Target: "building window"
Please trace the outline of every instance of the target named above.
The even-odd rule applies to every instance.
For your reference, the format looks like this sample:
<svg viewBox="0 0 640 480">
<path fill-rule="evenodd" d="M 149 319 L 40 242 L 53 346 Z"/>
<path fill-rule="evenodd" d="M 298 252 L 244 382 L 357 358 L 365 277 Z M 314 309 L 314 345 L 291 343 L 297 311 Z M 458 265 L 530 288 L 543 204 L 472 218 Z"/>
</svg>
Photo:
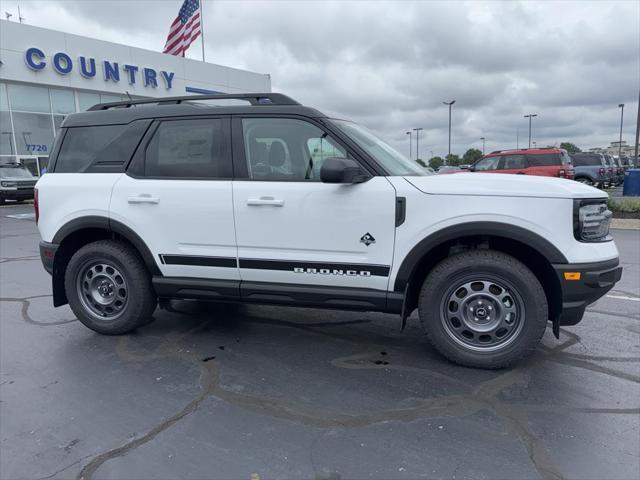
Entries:
<svg viewBox="0 0 640 480">
<path fill-rule="evenodd" d="M 0 109 L 1 111 L 5 111 L 9 110 L 7 96 L 7 88 L 5 84 L 4 83 L 0 83 Z"/>
<path fill-rule="evenodd" d="M 10 113 L 7 111 L 0 111 L 0 155 L 16 155 L 12 132 L 11 125 Z"/>
<path fill-rule="evenodd" d="M 80 111 L 86 111 L 91 107 L 102 102 L 100 100 L 100 95 L 96 93 L 82 92 L 78 92 L 78 102 Z"/>
<path fill-rule="evenodd" d="M 75 101 L 73 91 L 69 90 L 51 89 L 50 88 L 52 110 L 54 114 L 65 114 L 74 113 L 76 109 L 75 106 Z"/>
<path fill-rule="evenodd" d="M 13 120 L 15 132 L 16 145 L 18 154 L 25 155 L 33 155 L 44 156 L 48 155 L 48 151 L 53 142 L 53 129 L 51 116 L 42 114 L 33 113 L 13 112 Z"/>
<path fill-rule="evenodd" d="M 12 111 L 34 112 L 45 113 L 51 113 L 48 89 L 46 88 L 12 84 L 7 87 L 9 87 L 9 97 Z"/>
</svg>

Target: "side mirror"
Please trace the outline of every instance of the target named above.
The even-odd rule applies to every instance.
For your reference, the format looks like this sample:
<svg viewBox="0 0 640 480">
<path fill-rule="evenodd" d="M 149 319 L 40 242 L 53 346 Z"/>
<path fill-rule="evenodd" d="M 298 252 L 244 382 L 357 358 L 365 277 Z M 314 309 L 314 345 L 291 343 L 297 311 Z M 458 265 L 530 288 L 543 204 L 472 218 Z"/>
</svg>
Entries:
<svg viewBox="0 0 640 480">
<path fill-rule="evenodd" d="M 470 167 L 469 165 L 468 171 L 473 172 L 475 172 L 475 167 L 476 166 L 472 165 Z"/>
<path fill-rule="evenodd" d="M 367 181 L 369 176 L 354 160 L 346 158 L 340 158 L 330 157 L 325 159 L 320 170 L 320 178 L 323 183 L 350 184 L 361 183 Z"/>
</svg>

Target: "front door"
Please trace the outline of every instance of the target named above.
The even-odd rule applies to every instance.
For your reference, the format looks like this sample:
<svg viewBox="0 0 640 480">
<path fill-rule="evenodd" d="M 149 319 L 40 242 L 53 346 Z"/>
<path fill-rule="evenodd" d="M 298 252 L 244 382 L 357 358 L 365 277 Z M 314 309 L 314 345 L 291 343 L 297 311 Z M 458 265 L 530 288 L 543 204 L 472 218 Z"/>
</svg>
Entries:
<svg viewBox="0 0 640 480">
<path fill-rule="evenodd" d="M 112 220 L 121 222 L 136 232 L 148 245 L 164 277 L 184 277 L 238 281 L 235 235 L 232 206 L 232 172 L 228 117 L 177 120 L 164 120 L 153 126 L 136 153 L 128 172 L 117 181 L 113 191 L 110 212 Z"/>
<path fill-rule="evenodd" d="M 332 138 L 318 126 L 302 119 L 284 118 L 245 118 L 234 123 L 234 145 L 242 144 L 241 152 L 234 150 L 234 156 L 240 154 L 247 170 L 247 179 L 233 181 L 233 194 L 240 273 L 243 286 L 248 282 L 265 282 L 298 286 L 323 286 L 386 290 L 392 260 L 395 230 L 395 190 L 385 177 L 373 177 L 363 183 L 349 185 L 320 183 L 320 168 L 325 158 L 352 156 L 342 144 Z"/>
</svg>

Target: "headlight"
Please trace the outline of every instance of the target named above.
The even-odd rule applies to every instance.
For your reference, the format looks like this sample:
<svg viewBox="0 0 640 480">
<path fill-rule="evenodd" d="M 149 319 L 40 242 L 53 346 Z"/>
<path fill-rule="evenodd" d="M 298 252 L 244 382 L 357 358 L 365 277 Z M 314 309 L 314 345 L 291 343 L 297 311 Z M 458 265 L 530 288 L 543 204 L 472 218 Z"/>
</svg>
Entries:
<svg viewBox="0 0 640 480">
<path fill-rule="evenodd" d="M 578 241 L 587 242 L 600 242 L 610 240 L 609 230 L 612 214 L 608 209 L 606 199 L 599 199 L 595 200 L 574 200 L 574 236 Z"/>
<path fill-rule="evenodd" d="M 11 188 L 15 188 L 17 187 L 17 183 L 16 182 L 2 181 L 0 184 L 3 187 Z"/>
</svg>

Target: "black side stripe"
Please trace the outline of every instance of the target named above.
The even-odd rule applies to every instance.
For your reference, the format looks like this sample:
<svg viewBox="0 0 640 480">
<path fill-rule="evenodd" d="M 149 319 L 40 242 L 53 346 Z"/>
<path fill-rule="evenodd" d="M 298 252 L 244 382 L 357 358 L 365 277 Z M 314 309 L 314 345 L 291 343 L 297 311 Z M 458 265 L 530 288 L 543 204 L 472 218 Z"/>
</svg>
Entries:
<svg viewBox="0 0 640 480">
<path fill-rule="evenodd" d="M 320 262 L 298 261 L 269 260 L 259 259 L 246 259 L 240 258 L 240 268 L 268 270 L 291 271 L 298 268 L 306 270 L 310 269 L 323 270 L 332 272 L 337 271 L 368 272 L 373 276 L 389 276 L 390 266 L 366 264 L 345 264 Z"/>
<path fill-rule="evenodd" d="M 309 271 L 315 270 L 319 273 L 328 273 L 338 275 L 342 272 L 346 275 L 350 272 L 357 274 L 364 272 L 372 276 L 388 276 L 390 272 L 390 266 L 384 265 L 368 264 L 334 263 L 302 261 L 269 260 L 263 259 L 254 259 L 240 258 L 238 267 L 246 269 L 289 271 L 300 269 L 306 271 L 303 273 L 314 273 Z M 212 257 L 206 256 L 172 255 L 160 254 L 162 264 L 173 265 L 204 266 L 211 267 L 237 268 L 236 258 L 230 257 Z"/>
<path fill-rule="evenodd" d="M 237 268 L 237 263 L 236 258 L 230 257 L 190 256 L 192 255 L 166 255 L 162 254 L 160 257 L 162 264 L 173 265 L 204 266 L 211 267 Z"/>
</svg>

